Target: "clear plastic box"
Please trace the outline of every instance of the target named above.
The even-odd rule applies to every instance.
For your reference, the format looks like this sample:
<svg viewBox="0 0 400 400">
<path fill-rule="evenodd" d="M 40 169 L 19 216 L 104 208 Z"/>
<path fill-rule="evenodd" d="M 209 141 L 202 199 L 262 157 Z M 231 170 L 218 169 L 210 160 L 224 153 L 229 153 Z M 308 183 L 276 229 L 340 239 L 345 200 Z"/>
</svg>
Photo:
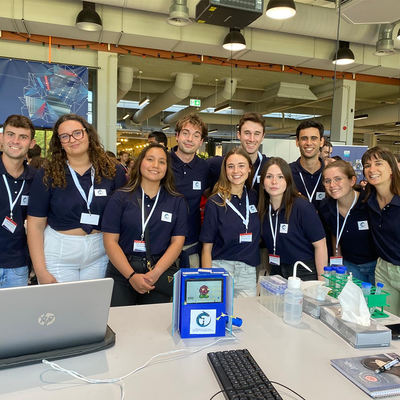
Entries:
<svg viewBox="0 0 400 400">
<path fill-rule="evenodd" d="M 283 317 L 284 307 L 284 293 L 287 286 L 288 280 L 278 275 L 274 275 L 272 276 L 264 276 L 260 277 L 259 281 L 260 287 L 260 303 L 272 312 L 280 317 Z"/>
</svg>

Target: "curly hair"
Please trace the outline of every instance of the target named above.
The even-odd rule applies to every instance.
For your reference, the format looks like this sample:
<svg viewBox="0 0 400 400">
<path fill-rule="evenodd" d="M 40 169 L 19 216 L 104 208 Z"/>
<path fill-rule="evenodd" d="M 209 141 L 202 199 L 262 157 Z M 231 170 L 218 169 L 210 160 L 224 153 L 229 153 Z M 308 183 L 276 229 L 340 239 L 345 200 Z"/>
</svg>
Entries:
<svg viewBox="0 0 400 400">
<path fill-rule="evenodd" d="M 195 127 L 200 129 L 201 131 L 201 135 L 202 139 L 206 138 L 208 134 L 208 130 L 207 126 L 199 116 L 195 113 L 191 113 L 183 117 L 177 121 L 175 128 L 176 133 L 178 136 L 180 132 L 186 124 L 190 123 L 191 124 Z"/>
<path fill-rule="evenodd" d="M 236 147 L 231 149 L 226 155 L 223 161 L 221 168 L 221 172 L 220 177 L 217 183 L 216 183 L 212 192 L 212 195 L 219 194 L 223 202 L 221 203 L 216 202 L 216 204 L 222 206 L 226 207 L 227 200 L 231 201 L 231 191 L 232 185 L 227 176 L 226 169 L 227 161 L 230 156 L 235 154 L 240 155 L 245 158 L 249 165 L 251 171 L 248 177 L 245 182 L 246 189 L 251 190 L 252 176 L 253 178 L 252 166 L 252 162 L 247 152 L 240 147 Z"/>
<path fill-rule="evenodd" d="M 116 175 L 116 165 L 106 153 L 95 128 L 82 117 L 75 114 L 67 114 L 60 117 L 54 125 L 53 132 L 49 145 L 49 162 L 44 165 L 45 174 L 43 180 L 44 184 L 48 187 L 50 177 L 52 180 L 52 187 L 58 187 L 65 188 L 67 183 L 66 181 L 65 168 L 68 158 L 67 154 L 62 147 L 59 137 L 59 128 L 62 123 L 68 121 L 76 121 L 80 123 L 88 136 L 89 142 L 88 154 L 91 163 L 95 171 L 95 182 L 100 183 L 102 178 L 111 179 Z"/>
</svg>

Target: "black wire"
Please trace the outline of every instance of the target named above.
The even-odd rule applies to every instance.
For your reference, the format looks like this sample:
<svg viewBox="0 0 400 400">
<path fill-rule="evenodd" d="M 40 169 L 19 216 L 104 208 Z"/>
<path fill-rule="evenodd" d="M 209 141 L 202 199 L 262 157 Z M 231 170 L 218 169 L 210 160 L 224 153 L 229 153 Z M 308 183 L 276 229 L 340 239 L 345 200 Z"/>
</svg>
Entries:
<svg viewBox="0 0 400 400">
<path fill-rule="evenodd" d="M 307 400 L 305 398 L 301 396 L 301 395 L 290 388 L 278 382 L 274 381 L 268 381 L 272 384 L 278 385 L 283 387 L 290 391 L 303 400 Z M 236 390 L 231 388 L 229 389 L 224 389 L 217 392 L 209 399 L 212 400 L 213 400 L 217 395 L 228 391 L 229 390 Z M 249 390 L 259 385 L 256 384 L 241 388 L 241 390 Z"/>
</svg>

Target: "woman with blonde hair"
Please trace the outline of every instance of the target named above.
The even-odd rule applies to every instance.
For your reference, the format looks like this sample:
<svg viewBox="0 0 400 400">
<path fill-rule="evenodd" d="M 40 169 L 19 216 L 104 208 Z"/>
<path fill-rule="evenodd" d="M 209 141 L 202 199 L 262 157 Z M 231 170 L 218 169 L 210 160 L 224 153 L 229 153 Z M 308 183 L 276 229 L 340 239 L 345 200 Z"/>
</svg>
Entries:
<svg viewBox="0 0 400 400">
<path fill-rule="evenodd" d="M 260 222 L 257 212 L 257 193 L 251 189 L 252 167 L 251 160 L 247 152 L 240 148 L 234 148 L 228 152 L 223 161 L 219 180 L 215 186 L 211 196 L 206 203 L 204 219 L 199 241 L 203 242 L 202 263 L 202 268 L 220 267 L 231 273 L 234 278 L 234 296 L 256 296 L 256 268 L 260 263 L 260 252 L 259 248 L 260 234 Z"/>
</svg>

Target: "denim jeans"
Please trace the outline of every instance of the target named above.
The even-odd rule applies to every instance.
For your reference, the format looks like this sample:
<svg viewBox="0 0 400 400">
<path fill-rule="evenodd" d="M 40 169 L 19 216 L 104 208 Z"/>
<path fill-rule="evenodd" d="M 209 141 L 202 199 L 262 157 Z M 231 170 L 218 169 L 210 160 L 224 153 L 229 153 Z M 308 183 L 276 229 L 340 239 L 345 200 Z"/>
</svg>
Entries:
<svg viewBox="0 0 400 400">
<path fill-rule="evenodd" d="M 0 268 L 0 288 L 5 288 L 23 286 L 28 286 L 28 268 L 29 267 L 25 266 L 17 268 Z"/>
<path fill-rule="evenodd" d="M 364 282 L 368 282 L 375 286 L 375 269 L 377 261 L 374 261 L 362 264 L 355 264 L 350 262 L 346 260 L 343 260 L 343 264 L 347 267 L 348 273 L 352 272 L 353 277 L 360 280 Z"/>
</svg>

